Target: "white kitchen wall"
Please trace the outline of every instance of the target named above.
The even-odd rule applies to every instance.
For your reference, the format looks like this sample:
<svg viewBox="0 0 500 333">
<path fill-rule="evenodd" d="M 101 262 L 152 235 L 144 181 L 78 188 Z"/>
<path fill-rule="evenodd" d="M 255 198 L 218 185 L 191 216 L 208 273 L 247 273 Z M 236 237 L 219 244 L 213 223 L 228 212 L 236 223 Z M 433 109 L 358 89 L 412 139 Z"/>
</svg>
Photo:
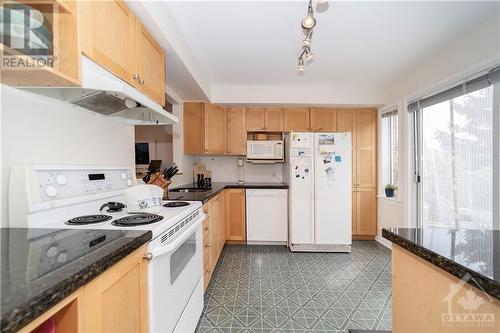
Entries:
<svg viewBox="0 0 500 333">
<path fill-rule="evenodd" d="M 236 182 L 238 179 L 238 157 L 218 156 L 216 157 L 199 157 L 200 161 L 205 165 L 207 169 L 212 171 L 212 181 L 217 182 Z M 247 182 L 281 182 L 283 179 L 283 163 L 271 164 L 254 164 L 244 162 L 244 180 Z"/>
<path fill-rule="evenodd" d="M 46 97 L 22 90 L 0 85 L 1 107 L 1 207 L 1 227 L 8 227 L 8 210 L 8 183 L 11 166 L 16 163 L 29 163 L 33 162 L 44 163 L 122 165 L 134 166 L 134 128 L 123 124 L 114 119 L 104 117 L 91 112 L 79 109 L 71 105 Z"/>
<path fill-rule="evenodd" d="M 406 106 L 409 99 L 440 88 L 500 62 L 500 14 L 490 20 L 485 22 L 474 30 L 458 37 L 429 58 L 404 75 L 387 86 L 387 102 L 392 103 L 379 108 L 379 113 L 391 105 L 399 105 L 399 135 L 400 140 L 399 151 L 400 179 L 398 201 L 393 201 L 383 198 L 378 198 L 378 232 L 377 239 L 385 244 L 390 243 L 381 238 L 381 229 L 387 227 L 412 227 L 414 222 L 412 217 L 413 201 L 411 185 L 413 181 L 411 163 L 412 163 L 411 128 Z"/>
</svg>

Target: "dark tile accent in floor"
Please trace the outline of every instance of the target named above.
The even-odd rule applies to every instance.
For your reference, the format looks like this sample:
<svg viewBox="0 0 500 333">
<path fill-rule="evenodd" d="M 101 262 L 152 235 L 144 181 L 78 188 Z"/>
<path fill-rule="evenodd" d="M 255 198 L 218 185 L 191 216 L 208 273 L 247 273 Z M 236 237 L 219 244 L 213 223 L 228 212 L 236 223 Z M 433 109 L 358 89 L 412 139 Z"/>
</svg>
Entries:
<svg viewBox="0 0 500 333">
<path fill-rule="evenodd" d="M 391 264 L 390 250 L 374 241 L 354 241 L 351 254 L 329 253 L 293 253 L 283 246 L 225 246 L 205 295 L 205 306 L 196 331 L 199 333 L 208 332 L 346 332 L 350 329 L 366 329 L 391 330 Z"/>
</svg>

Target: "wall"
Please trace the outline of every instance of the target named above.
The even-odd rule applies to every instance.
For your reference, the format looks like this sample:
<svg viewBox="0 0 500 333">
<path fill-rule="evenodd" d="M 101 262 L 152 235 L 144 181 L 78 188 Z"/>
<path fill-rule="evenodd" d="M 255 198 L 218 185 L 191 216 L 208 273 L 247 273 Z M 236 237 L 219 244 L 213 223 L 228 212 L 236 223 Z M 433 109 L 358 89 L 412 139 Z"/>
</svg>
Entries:
<svg viewBox="0 0 500 333">
<path fill-rule="evenodd" d="M 170 91 L 169 96 L 173 95 L 177 97 L 176 104 L 173 104 L 173 113 L 179 120 L 179 124 L 172 124 L 173 156 L 174 161 L 178 166 L 179 172 L 174 178 L 173 176 L 171 187 L 173 187 L 188 184 L 193 182 L 193 165 L 196 159 L 192 156 L 186 155 L 183 152 L 183 117 L 182 100 L 174 92 Z"/>
<path fill-rule="evenodd" d="M 172 162 L 173 158 L 172 131 L 172 125 L 144 125 L 142 126 L 135 126 L 135 143 L 149 143 L 150 155 L 150 160 L 162 160 L 162 169 L 168 166 Z"/>
<path fill-rule="evenodd" d="M 8 224 L 7 199 L 9 174 L 11 166 L 15 163 L 26 163 L 33 162 L 46 163 L 97 164 L 134 166 L 134 129 L 113 119 L 104 117 L 91 112 L 85 111 L 51 98 L 45 97 L 29 92 L 1 85 L 1 149 L 1 226 L 5 228 Z"/>
<path fill-rule="evenodd" d="M 215 157 L 199 157 L 200 161 L 205 165 L 207 169 L 212 171 L 212 181 L 219 182 L 236 182 L 238 179 L 238 167 L 237 165 L 238 157 L 220 156 Z M 281 182 L 283 175 L 283 163 L 271 164 L 254 164 L 244 162 L 244 180 L 247 182 Z"/>
<path fill-rule="evenodd" d="M 409 227 L 414 226 L 413 212 L 414 202 L 412 187 L 413 182 L 412 175 L 412 147 L 410 139 L 411 133 L 411 125 L 406 108 L 407 102 L 412 98 L 419 97 L 442 88 L 465 78 L 470 75 L 500 62 L 500 14 L 490 20 L 485 22 L 475 29 L 446 45 L 438 52 L 431 56 L 427 60 L 387 86 L 387 101 L 390 103 L 379 109 L 379 113 L 392 105 L 399 105 L 399 138 L 400 142 L 399 155 L 400 174 L 399 195 L 399 201 L 393 201 L 383 198 L 378 199 L 378 240 L 388 244 L 381 236 L 381 230 L 385 227 Z"/>
</svg>

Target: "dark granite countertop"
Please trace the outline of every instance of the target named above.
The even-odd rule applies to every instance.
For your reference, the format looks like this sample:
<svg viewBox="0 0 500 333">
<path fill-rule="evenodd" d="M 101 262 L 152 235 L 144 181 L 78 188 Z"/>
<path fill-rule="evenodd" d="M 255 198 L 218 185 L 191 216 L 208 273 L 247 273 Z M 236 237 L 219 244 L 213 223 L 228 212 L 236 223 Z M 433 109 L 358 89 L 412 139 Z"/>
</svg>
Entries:
<svg viewBox="0 0 500 333">
<path fill-rule="evenodd" d="M 468 279 L 468 283 L 476 287 L 480 287 L 488 294 L 500 300 L 500 230 L 453 230 L 438 228 L 417 229 L 413 228 L 384 228 L 382 232 L 383 237 L 391 241 L 395 244 L 416 255 L 460 279 L 468 273 L 474 279 Z"/>
<path fill-rule="evenodd" d="M 272 182 L 248 182 L 243 184 L 228 182 L 213 182 L 211 188 L 204 192 L 175 192 L 169 191 L 169 200 L 201 201 L 204 204 L 223 190 L 230 188 L 259 189 L 288 189 L 288 184 L 284 183 Z M 191 184 L 188 184 L 176 187 L 177 188 L 187 188 L 198 187 L 195 183 Z"/>
<path fill-rule="evenodd" d="M 151 239 L 153 234 L 149 231 L 89 230 L 57 229 L 0 228 L 1 262 L 1 313 L 0 332 L 15 332 L 42 314 L 113 265 Z M 64 251 L 66 258 L 66 263 L 60 264 L 55 259 Z M 53 249 L 52 257 L 48 257 L 49 250 L 53 245 L 57 245 Z"/>
</svg>

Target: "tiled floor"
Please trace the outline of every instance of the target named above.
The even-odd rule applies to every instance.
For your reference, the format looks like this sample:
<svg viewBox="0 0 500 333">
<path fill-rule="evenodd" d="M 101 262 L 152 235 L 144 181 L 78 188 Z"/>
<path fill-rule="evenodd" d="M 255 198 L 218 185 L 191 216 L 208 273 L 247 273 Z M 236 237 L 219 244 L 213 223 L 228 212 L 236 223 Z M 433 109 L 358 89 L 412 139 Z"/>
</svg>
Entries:
<svg viewBox="0 0 500 333">
<path fill-rule="evenodd" d="M 369 241 L 358 241 L 353 244 L 352 252 L 348 254 L 306 253 L 291 253 L 285 246 L 225 246 L 205 296 L 205 307 L 196 332 L 345 332 L 352 328 L 360 328 L 386 330 L 391 330 L 391 299 L 390 250 L 375 242 Z"/>
</svg>

